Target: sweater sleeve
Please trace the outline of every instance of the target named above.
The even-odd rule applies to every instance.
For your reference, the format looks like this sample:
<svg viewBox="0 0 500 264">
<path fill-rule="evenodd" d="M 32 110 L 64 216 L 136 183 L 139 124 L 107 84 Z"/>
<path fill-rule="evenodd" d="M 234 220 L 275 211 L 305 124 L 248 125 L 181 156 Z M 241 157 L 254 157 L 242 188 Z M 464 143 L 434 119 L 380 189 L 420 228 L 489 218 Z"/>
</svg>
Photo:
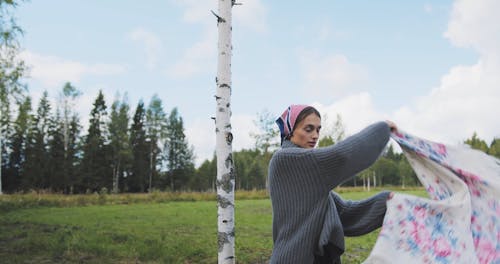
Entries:
<svg viewBox="0 0 500 264">
<path fill-rule="evenodd" d="M 315 149 L 314 155 L 318 162 L 320 175 L 323 179 L 330 190 L 332 189 L 356 174 L 372 165 L 379 156 L 387 143 L 389 139 L 390 131 L 389 127 L 386 122 L 379 122 L 369 126 L 358 133 L 347 138 L 331 146 Z"/>
<path fill-rule="evenodd" d="M 364 200 L 356 201 L 344 200 L 334 192 L 330 192 L 333 196 L 344 232 L 344 235 L 349 236 L 357 236 L 366 234 L 382 226 L 383 221 L 387 207 L 386 204 L 390 192 L 384 191 Z"/>
</svg>

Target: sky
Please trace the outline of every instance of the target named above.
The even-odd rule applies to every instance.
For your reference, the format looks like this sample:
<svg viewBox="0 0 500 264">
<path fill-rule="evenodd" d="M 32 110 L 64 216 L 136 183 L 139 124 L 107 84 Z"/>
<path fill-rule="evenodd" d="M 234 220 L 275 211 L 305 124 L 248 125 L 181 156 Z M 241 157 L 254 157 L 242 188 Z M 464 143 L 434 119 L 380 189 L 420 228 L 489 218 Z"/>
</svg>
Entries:
<svg viewBox="0 0 500 264">
<path fill-rule="evenodd" d="M 426 139 L 452 145 L 461 144 L 475 132 L 489 144 L 493 138 L 500 137 L 500 0 L 382 1 L 282 1 L 238 0 L 242 5 L 233 6 L 231 119 L 234 137 L 233 150 L 255 147 L 251 133 L 257 132 L 254 122 L 260 113 L 268 112 L 277 117 L 289 104 L 308 104 L 317 107 L 323 115 L 323 128 L 331 127 L 337 115 L 341 116 L 347 136 L 353 134 L 370 124 L 382 120 L 392 120 L 404 131 Z M 217 21 L 212 12 L 217 13 L 217 0 L 152 0 L 148 1 L 108 0 L 47 0 L 22 2 L 14 12 L 18 23 L 25 31 L 21 41 L 21 56 L 30 67 L 30 73 L 26 81 L 35 103 L 44 90 L 55 101 L 65 82 L 70 82 L 82 92 L 76 107 L 85 126 L 99 89 L 103 91 L 107 105 L 126 94 L 132 114 L 140 99 L 147 105 L 155 93 L 161 100 L 167 113 L 176 106 L 183 119 L 188 143 L 194 147 L 197 166 L 205 159 L 211 159 L 215 149 L 215 101 L 217 65 Z"/>
</svg>

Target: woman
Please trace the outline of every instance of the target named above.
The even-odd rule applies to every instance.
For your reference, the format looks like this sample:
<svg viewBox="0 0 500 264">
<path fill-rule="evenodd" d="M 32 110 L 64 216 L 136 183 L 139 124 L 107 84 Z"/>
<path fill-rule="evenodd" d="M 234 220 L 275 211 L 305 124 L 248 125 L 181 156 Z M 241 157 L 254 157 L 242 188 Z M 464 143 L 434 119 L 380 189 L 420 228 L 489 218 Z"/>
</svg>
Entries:
<svg viewBox="0 0 500 264">
<path fill-rule="evenodd" d="M 343 201 L 332 189 L 372 164 L 382 152 L 389 139 L 390 130 L 396 129 L 395 125 L 390 121 L 375 123 L 356 134 L 334 145 L 321 148 L 315 148 L 321 128 L 321 118 L 319 113 L 314 107 L 303 105 L 290 105 L 277 121 L 281 134 L 281 149 L 274 154 L 269 164 L 269 185 L 273 211 L 273 236 L 274 246 L 270 263 L 340 263 L 340 257 L 344 250 L 344 236 L 356 236 L 368 233 L 381 226 L 386 210 L 386 200 L 393 196 L 390 192 L 382 192 L 363 201 Z"/>
</svg>

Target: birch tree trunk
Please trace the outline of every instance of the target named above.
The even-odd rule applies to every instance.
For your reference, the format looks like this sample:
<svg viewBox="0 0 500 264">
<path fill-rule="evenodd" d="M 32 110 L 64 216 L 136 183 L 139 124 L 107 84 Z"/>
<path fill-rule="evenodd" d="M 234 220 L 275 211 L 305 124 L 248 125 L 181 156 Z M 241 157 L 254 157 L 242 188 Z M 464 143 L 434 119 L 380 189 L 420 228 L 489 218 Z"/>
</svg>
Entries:
<svg viewBox="0 0 500 264">
<path fill-rule="evenodd" d="M 232 10 L 233 0 L 218 0 L 218 7 L 217 23 L 218 27 L 218 62 L 216 84 L 217 84 L 216 99 L 216 120 L 215 118 L 216 132 L 217 184 L 218 222 L 218 263 L 235 263 L 234 244 L 235 240 L 234 217 L 234 193 L 235 175 L 232 154 L 232 144 L 233 136 L 231 132 L 231 125 L 230 120 L 231 112 L 230 107 L 231 85 L 231 61 L 232 49 L 231 38 Z"/>
</svg>

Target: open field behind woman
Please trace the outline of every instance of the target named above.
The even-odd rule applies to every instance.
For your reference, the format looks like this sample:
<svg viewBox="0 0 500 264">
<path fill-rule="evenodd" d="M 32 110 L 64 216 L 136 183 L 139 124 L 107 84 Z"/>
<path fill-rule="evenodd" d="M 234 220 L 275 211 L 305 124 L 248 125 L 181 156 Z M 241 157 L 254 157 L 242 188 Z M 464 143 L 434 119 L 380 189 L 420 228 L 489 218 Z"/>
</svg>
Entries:
<svg viewBox="0 0 500 264">
<path fill-rule="evenodd" d="M 126 194 L 116 195 L 100 194 L 86 195 L 26 194 L 4 195 L 0 196 L 0 259 L 6 263 L 217 263 L 217 209 L 214 193 L 156 193 L 148 194 Z M 235 217 L 236 229 L 236 255 L 238 263 L 266 263 L 270 256 L 272 248 L 272 216 L 271 205 L 265 190 L 251 192 L 237 192 Z M 345 263 L 359 263 L 367 257 L 378 235 L 378 231 L 365 236 L 346 239 Z M 346 199 L 361 199 L 374 194 L 381 189 L 374 189 L 369 192 L 361 189 L 341 189 L 337 191 Z M 426 192 L 421 189 L 395 191 L 424 196 Z"/>
</svg>

